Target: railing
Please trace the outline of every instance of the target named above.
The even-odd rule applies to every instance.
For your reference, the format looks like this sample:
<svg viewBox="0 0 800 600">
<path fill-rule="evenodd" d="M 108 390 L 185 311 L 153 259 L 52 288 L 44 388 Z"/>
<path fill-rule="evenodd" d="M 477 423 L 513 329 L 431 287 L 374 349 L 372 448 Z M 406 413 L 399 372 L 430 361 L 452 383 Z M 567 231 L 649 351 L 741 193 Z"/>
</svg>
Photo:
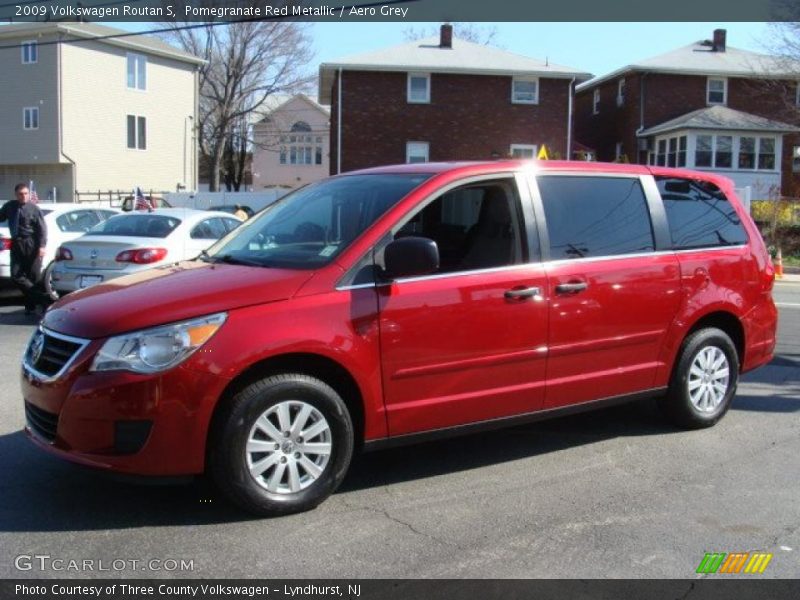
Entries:
<svg viewBox="0 0 800 600">
<path fill-rule="evenodd" d="M 106 203 L 113 208 L 120 208 L 125 198 L 131 197 L 135 194 L 132 188 L 127 190 L 102 190 L 81 192 L 75 191 L 75 203 Z M 171 193 L 170 191 L 148 190 L 142 189 L 142 193 L 148 197 L 163 197 L 167 194 Z"/>
</svg>

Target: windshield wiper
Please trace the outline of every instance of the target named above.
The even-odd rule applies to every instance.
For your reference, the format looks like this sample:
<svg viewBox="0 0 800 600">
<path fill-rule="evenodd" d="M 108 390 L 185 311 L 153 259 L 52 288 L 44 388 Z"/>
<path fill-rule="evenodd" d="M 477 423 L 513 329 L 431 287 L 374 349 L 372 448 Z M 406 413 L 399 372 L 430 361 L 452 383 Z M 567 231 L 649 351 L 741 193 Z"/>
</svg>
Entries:
<svg viewBox="0 0 800 600">
<path fill-rule="evenodd" d="M 213 256 L 207 255 L 211 259 L 217 262 L 222 262 L 228 264 L 234 264 L 250 266 L 262 267 L 266 267 L 266 265 L 262 263 L 257 261 L 253 261 L 238 257 L 236 257 L 230 254 L 226 254 L 221 256 L 217 255 Z"/>
</svg>

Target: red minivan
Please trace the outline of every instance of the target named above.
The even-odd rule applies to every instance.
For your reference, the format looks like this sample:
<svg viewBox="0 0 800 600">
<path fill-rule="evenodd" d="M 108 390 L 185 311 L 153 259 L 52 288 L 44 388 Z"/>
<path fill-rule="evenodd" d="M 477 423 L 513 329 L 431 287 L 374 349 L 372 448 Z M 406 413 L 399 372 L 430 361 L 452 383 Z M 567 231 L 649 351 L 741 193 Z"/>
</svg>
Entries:
<svg viewBox="0 0 800 600">
<path fill-rule="evenodd" d="M 299 189 L 255 216 L 194 260 L 119 279 L 71 294 L 50 308 L 30 342 L 23 358 L 22 385 L 29 437 L 35 444 L 68 460 L 103 469 L 137 475 L 168 476 L 206 473 L 236 504 L 257 514 L 272 515 L 307 510 L 321 503 L 342 482 L 355 449 L 370 449 L 561 415 L 656 396 L 667 416 L 680 427 L 699 428 L 713 425 L 728 411 L 740 374 L 767 363 L 774 353 L 777 313 L 771 296 L 774 274 L 765 245 L 727 179 L 696 172 L 631 165 L 561 162 L 510 161 L 483 163 L 412 164 L 348 173 Z"/>
</svg>

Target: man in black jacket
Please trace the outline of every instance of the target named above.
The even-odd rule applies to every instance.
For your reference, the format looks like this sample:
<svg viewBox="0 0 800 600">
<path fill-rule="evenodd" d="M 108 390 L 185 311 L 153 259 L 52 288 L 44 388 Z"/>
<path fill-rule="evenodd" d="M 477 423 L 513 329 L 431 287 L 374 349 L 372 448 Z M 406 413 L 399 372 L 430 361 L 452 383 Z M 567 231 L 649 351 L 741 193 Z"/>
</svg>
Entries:
<svg viewBox="0 0 800 600">
<path fill-rule="evenodd" d="M 11 279 L 24 295 L 25 309 L 26 314 L 31 314 L 37 305 L 48 306 L 52 300 L 43 290 L 39 283 L 40 273 L 47 240 L 47 228 L 42 214 L 37 205 L 30 202 L 28 185 L 20 183 L 15 186 L 16 199 L 5 203 L 0 209 L 0 222 L 7 219 L 12 241 L 10 252 L 11 264 Z"/>
</svg>

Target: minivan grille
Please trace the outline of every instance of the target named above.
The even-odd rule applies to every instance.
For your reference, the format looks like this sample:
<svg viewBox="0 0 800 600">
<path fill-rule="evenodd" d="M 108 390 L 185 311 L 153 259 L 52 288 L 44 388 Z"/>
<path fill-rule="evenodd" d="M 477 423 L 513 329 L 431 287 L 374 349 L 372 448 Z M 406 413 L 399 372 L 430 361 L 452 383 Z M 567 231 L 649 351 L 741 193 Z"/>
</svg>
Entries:
<svg viewBox="0 0 800 600">
<path fill-rule="evenodd" d="M 56 435 L 58 420 L 58 415 L 44 410 L 37 407 L 28 402 L 25 402 L 25 412 L 27 422 L 31 430 L 41 437 L 48 441 L 54 441 Z"/>
<path fill-rule="evenodd" d="M 68 339 L 64 337 L 55 335 L 40 328 L 31 339 L 24 357 L 25 365 L 38 374 L 48 378 L 53 378 L 59 375 L 86 344 L 86 342 L 78 339 Z"/>
</svg>

